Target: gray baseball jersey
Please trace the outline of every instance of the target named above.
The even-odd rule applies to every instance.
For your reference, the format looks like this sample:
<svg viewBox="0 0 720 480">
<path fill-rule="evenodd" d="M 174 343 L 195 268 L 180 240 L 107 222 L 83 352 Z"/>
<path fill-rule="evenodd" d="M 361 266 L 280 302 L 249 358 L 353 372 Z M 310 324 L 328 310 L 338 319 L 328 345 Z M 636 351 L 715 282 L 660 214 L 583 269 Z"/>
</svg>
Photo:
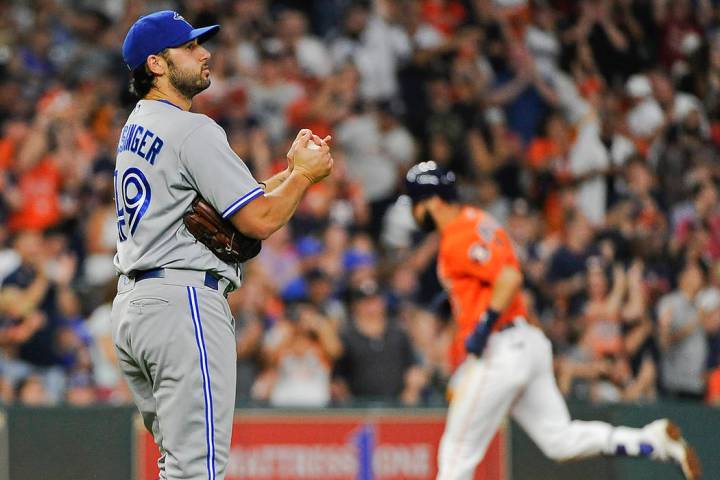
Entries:
<svg viewBox="0 0 720 480">
<path fill-rule="evenodd" d="M 152 433 L 161 453 L 158 464 L 161 479 L 198 479 L 223 480 L 229 456 L 236 378 L 236 350 L 233 318 L 223 292 L 229 283 L 240 286 L 240 274 L 233 266 L 224 263 L 186 230 L 182 218 L 198 191 L 226 219 L 263 193 L 243 162 L 231 150 L 223 130 L 206 116 L 188 112 L 163 101 L 141 100 L 128 118 L 118 143 L 115 179 L 118 237 L 115 264 L 121 274 L 111 316 L 112 333 L 119 363 L 146 426 Z M 208 272 L 215 272 L 214 282 L 208 281 Z"/>
<path fill-rule="evenodd" d="M 186 230 L 182 218 L 198 191 L 225 219 L 264 193 L 244 163 L 230 148 L 225 132 L 211 119 L 205 115 L 188 112 L 164 101 L 140 100 L 122 130 L 117 152 L 115 183 L 118 236 L 115 266 L 122 273 L 159 268 L 187 269 L 212 271 L 230 280 L 236 287 L 240 285 L 240 272 L 217 257 Z"/>
</svg>

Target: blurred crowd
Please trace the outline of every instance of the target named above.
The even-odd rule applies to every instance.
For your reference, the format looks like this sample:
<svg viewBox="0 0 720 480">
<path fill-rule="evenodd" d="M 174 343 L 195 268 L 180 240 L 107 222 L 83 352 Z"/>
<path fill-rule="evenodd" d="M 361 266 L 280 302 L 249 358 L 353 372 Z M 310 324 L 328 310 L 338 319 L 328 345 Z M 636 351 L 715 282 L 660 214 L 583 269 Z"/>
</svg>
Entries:
<svg viewBox="0 0 720 480">
<path fill-rule="evenodd" d="M 284 168 L 288 145 L 300 127 L 333 137 L 334 175 L 310 190 L 289 226 L 265 240 L 261 254 L 246 265 L 244 287 L 228 296 L 237 328 L 238 403 L 278 406 L 317 406 L 363 404 L 442 405 L 449 372 L 448 349 L 454 326 L 434 268 L 438 237 L 419 233 L 412 222 L 408 200 L 402 196 L 404 171 L 414 162 L 431 159 L 456 171 L 463 201 L 486 209 L 509 229 L 525 272 L 524 296 L 530 311 L 554 343 L 558 381 L 565 396 L 596 402 L 647 402 L 675 398 L 720 405 L 720 3 L 714 0 L 186 0 L 13 0 L 0 3 L 0 400 L 25 405 L 127 403 L 131 398 L 115 364 L 108 317 L 117 279 L 112 262 L 117 232 L 113 187 L 114 156 L 121 127 L 134 103 L 119 50 L 128 27 L 143 13 L 166 8 L 179 10 L 194 26 L 221 23 L 221 32 L 211 43 L 212 88 L 195 98 L 192 110 L 210 115 L 226 130 L 231 146 L 261 180 Z"/>
</svg>

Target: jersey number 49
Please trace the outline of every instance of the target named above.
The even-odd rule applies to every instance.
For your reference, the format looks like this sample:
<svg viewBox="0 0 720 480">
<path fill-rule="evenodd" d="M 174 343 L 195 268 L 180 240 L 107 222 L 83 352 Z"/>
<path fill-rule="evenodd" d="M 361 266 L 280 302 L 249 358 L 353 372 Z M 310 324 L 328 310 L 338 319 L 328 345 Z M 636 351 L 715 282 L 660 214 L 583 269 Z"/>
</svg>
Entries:
<svg viewBox="0 0 720 480">
<path fill-rule="evenodd" d="M 127 240 L 128 236 L 134 235 L 142 218 L 145 214 L 150 204 L 151 198 L 151 190 L 150 185 L 142 171 L 134 166 L 126 170 L 120 179 L 119 172 L 115 169 L 114 176 L 115 202 L 117 217 L 118 234 L 120 242 Z"/>
</svg>

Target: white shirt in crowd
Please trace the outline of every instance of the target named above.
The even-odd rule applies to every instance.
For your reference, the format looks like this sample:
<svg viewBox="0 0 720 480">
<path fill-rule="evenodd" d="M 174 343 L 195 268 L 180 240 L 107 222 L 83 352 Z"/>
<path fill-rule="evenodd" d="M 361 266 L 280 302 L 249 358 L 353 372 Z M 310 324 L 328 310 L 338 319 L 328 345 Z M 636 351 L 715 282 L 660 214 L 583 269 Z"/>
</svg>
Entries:
<svg viewBox="0 0 720 480">
<path fill-rule="evenodd" d="M 331 47 L 331 55 L 335 65 L 342 65 L 348 62 L 354 63 L 360 74 L 361 80 L 360 89 L 362 97 L 367 100 L 387 99 L 395 96 L 398 90 L 398 86 L 396 73 L 401 62 L 409 57 L 411 53 L 410 41 L 406 33 L 402 28 L 389 24 L 379 16 L 373 14 L 369 19 L 366 27 L 357 41 L 344 36 L 336 40 Z"/>
</svg>

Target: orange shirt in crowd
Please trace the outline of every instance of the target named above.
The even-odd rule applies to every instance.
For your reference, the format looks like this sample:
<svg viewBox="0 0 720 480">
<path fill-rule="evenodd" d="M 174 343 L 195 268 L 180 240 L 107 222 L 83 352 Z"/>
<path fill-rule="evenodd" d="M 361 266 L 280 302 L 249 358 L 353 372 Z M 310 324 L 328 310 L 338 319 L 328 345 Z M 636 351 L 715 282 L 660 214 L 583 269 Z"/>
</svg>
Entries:
<svg viewBox="0 0 720 480">
<path fill-rule="evenodd" d="M 22 200 L 21 208 L 11 214 L 9 221 L 9 227 L 12 231 L 25 230 L 42 230 L 54 225 L 60 220 L 60 201 L 59 194 L 61 182 L 60 173 L 51 156 L 46 156 L 36 165 L 22 174 L 19 179 L 18 186 Z"/>
<path fill-rule="evenodd" d="M 536 137 L 530 144 L 528 148 L 527 155 L 528 162 L 533 170 L 548 169 L 552 167 L 551 162 L 561 154 L 558 146 L 555 142 L 548 138 L 540 137 Z"/>
<path fill-rule="evenodd" d="M 422 5 L 422 18 L 438 30 L 447 36 L 452 36 L 455 32 L 458 26 L 462 24 L 466 17 L 466 11 L 462 3 L 456 0 L 447 1 L 429 0 L 425 0 Z"/>
<path fill-rule="evenodd" d="M 715 370 L 711 371 L 710 375 L 708 379 L 707 388 L 707 402 L 712 405 L 716 405 L 720 406 L 720 368 L 716 368 Z"/>
<path fill-rule="evenodd" d="M 493 217 L 479 209 L 471 207 L 463 207 L 460 215 L 442 229 L 438 262 L 438 274 L 449 295 L 456 324 L 456 331 L 451 348 L 450 361 L 453 368 L 458 366 L 465 357 L 464 341 L 474 330 L 481 316 L 489 306 L 493 287 L 499 273 L 506 265 L 520 269 L 510 238 Z M 507 309 L 502 313 L 495 327 L 500 328 L 517 317 L 528 317 L 521 296 L 521 292 L 517 292 Z"/>
</svg>

